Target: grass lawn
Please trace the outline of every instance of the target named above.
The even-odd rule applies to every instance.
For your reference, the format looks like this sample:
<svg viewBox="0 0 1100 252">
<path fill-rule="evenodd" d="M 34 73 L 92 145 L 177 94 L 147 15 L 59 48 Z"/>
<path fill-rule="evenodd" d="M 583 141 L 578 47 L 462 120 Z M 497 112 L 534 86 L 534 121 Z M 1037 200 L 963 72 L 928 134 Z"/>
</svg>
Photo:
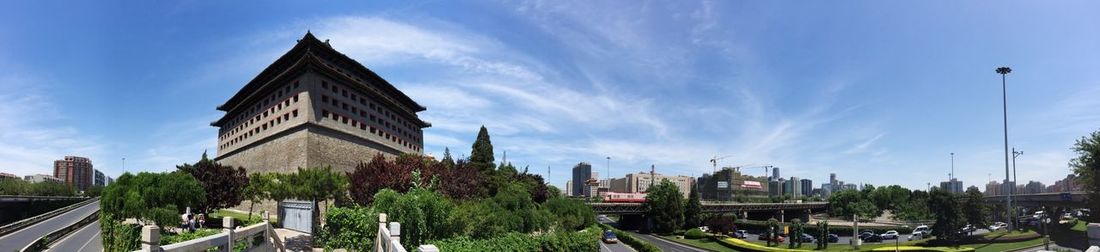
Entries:
<svg viewBox="0 0 1100 252">
<path fill-rule="evenodd" d="M 667 236 L 660 236 L 663 238 L 694 247 L 714 251 L 736 251 L 717 242 L 711 240 L 707 238 L 699 239 L 679 239 L 673 235 Z"/>
<path fill-rule="evenodd" d="M 978 252 L 983 252 L 987 251 L 991 252 L 996 251 L 1003 251 L 1022 248 L 1030 247 L 1039 245 L 1043 244 L 1043 238 L 1037 238 L 1035 239 L 1017 242 L 1007 243 L 997 243 L 982 245 L 970 244 L 972 245 L 965 245 L 962 247 L 967 247 L 974 248 Z"/>
<path fill-rule="evenodd" d="M 1079 219 L 1073 227 L 1071 227 L 1071 230 L 1076 231 L 1083 232 L 1087 232 L 1087 226 L 1088 222 L 1086 221 L 1081 221 Z"/>
</svg>

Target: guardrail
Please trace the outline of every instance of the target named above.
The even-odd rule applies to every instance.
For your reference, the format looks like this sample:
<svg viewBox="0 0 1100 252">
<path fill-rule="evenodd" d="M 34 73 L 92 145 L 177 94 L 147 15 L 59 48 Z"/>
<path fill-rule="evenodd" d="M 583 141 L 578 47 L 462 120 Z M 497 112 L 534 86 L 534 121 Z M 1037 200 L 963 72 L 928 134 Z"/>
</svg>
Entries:
<svg viewBox="0 0 1100 252">
<path fill-rule="evenodd" d="M 97 221 L 99 216 L 99 212 L 98 210 L 76 222 L 65 227 L 47 234 L 36 240 L 22 249 L 21 252 L 34 251 L 43 251 L 47 249 L 49 244 L 69 234 L 78 230 L 88 224 Z"/>
<path fill-rule="evenodd" d="M 253 248 L 262 247 L 258 251 L 285 251 L 285 246 L 275 233 L 269 221 L 269 215 L 265 213 L 263 222 L 242 228 L 234 228 L 232 217 L 223 217 L 223 227 L 226 227 L 222 233 L 182 242 L 160 246 L 159 228 L 155 226 L 144 226 L 141 233 L 142 251 L 186 252 L 199 251 L 206 251 L 210 249 L 215 249 L 219 251 L 235 251 L 234 245 L 244 241 L 246 245 L 243 251 L 249 251 Z"/>
<path fill-rule="evenodd" d="M 60 214 L 89 204 L 99 197 L 93 198 L 64 207 L 45 213 L 8 224 L 0 227 L 0 236 L 6 235 L 15 231 L 20 230 L 25 227 L 54 217 Z"/>
</svg>

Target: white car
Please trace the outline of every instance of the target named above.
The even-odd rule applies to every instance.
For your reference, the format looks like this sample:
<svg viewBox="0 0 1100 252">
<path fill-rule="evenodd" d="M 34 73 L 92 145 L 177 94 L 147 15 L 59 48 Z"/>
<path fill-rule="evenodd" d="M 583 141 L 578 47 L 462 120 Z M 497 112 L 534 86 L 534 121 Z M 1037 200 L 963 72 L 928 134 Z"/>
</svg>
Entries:
<svg viewBox="0 0 1100 252">
<path fill-rule="evenodd" d="M 921 239 L 926 238 L 931 234 L 931 228 L 926 225 L 921 225 L 917 227 L 911 232 L 911 234 L 908 239 L 911 240 L 917 240 Z"/>
<path fill-rule="evenodd" d="M 893 230 L 889 230 L 882 234 L 881 235 L 882 239 L 886 240 L 889 239 L 898 239 L 899 235 L 899 234 L 897 231 Z"/>
<path fill-rule="evenodd" d="M 991 232 L 1001 230 L 1007 227 L 1007 224 L 1002 222 L 996 222 L 990 226 L 989 229 Z"/>
</svg>

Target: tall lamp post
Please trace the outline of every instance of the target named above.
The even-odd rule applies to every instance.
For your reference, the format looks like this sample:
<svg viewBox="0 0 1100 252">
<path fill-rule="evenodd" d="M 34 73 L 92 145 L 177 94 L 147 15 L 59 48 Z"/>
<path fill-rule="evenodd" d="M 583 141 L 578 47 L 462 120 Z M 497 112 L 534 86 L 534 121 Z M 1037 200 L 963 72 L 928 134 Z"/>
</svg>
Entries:
<svg viewBox="0 0 1100 252">
<path fill-rule="evenodd" d="M 1006 75 L 1011 73 L 1012 69 L 1008 67 L 998 67 L 995 71 L 1002 76 L 1003 116 L 1004 130 L 1005 172 L 1005 183 L 1007 186 L 1009 179 L 1009 153 L 1007 135 L 1007 105 L 1006 82 Z M 1012 185 L 1009 192 L 1006 203 L 1006 209 L 1011 212 L 1010 218 L 1014 219 L 1015 212 L 1012 207 L 1012 192 L 1016 188 Z M 1010 227 L 1009 230 L 1015 230 L 1014 222 Z"/>
<path fill-rule="evenodd" d="M 608 156 L 606 157 L 607 163 L 606 167 L 607 173 L 606 178 L 608 182 L 608 189 L 607 187 L 608 192 L 611 192 L 611 187 L 610 189 L 611 184 L 610 177 L 610 157 Z"/>
</svg>

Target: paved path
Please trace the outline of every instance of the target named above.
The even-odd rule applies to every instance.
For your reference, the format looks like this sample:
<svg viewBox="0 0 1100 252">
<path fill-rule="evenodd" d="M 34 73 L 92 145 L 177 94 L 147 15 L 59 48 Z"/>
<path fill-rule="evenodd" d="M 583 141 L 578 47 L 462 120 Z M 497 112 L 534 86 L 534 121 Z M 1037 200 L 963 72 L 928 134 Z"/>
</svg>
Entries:
<svg viewBox="0 0 1100 252">
<path fill-rule="evenodd" d="M 629 233 L 633 236 L 633 237 L 644 240 L 658 247 L 663 251 L 672 252 L 706 252 L 708 251 L 670 241 L 668 241 L 650 234 L 640 234 L 635 232 L 629 231 L 623 231 Z"/>
<path fill-rule="evenodd" d="M 100 226 L 98 221 L 96 221 L 63 238 L 59 241 L 51 246 L 50 246 L 49 250 L 54 251 L 103 251 Z"/>
<path fill-rule="evenodd" d="M 19 250 L 33 242 L 37 239 L 49 233 L 60 229 L 77 222 L 87 216 L 99 210 L 99 200 L 70 211 L 40 222 L 4 236 L 0 238 L 0 251 L 15 251 Z"/>
<path fill-rule="evenodd" d="M 605 243 L 601 240 L 600 243 L 600 251 L 603 252 L 636 252 L 633 249 L 621 242 L 609 244 Z"/>
</svg>

